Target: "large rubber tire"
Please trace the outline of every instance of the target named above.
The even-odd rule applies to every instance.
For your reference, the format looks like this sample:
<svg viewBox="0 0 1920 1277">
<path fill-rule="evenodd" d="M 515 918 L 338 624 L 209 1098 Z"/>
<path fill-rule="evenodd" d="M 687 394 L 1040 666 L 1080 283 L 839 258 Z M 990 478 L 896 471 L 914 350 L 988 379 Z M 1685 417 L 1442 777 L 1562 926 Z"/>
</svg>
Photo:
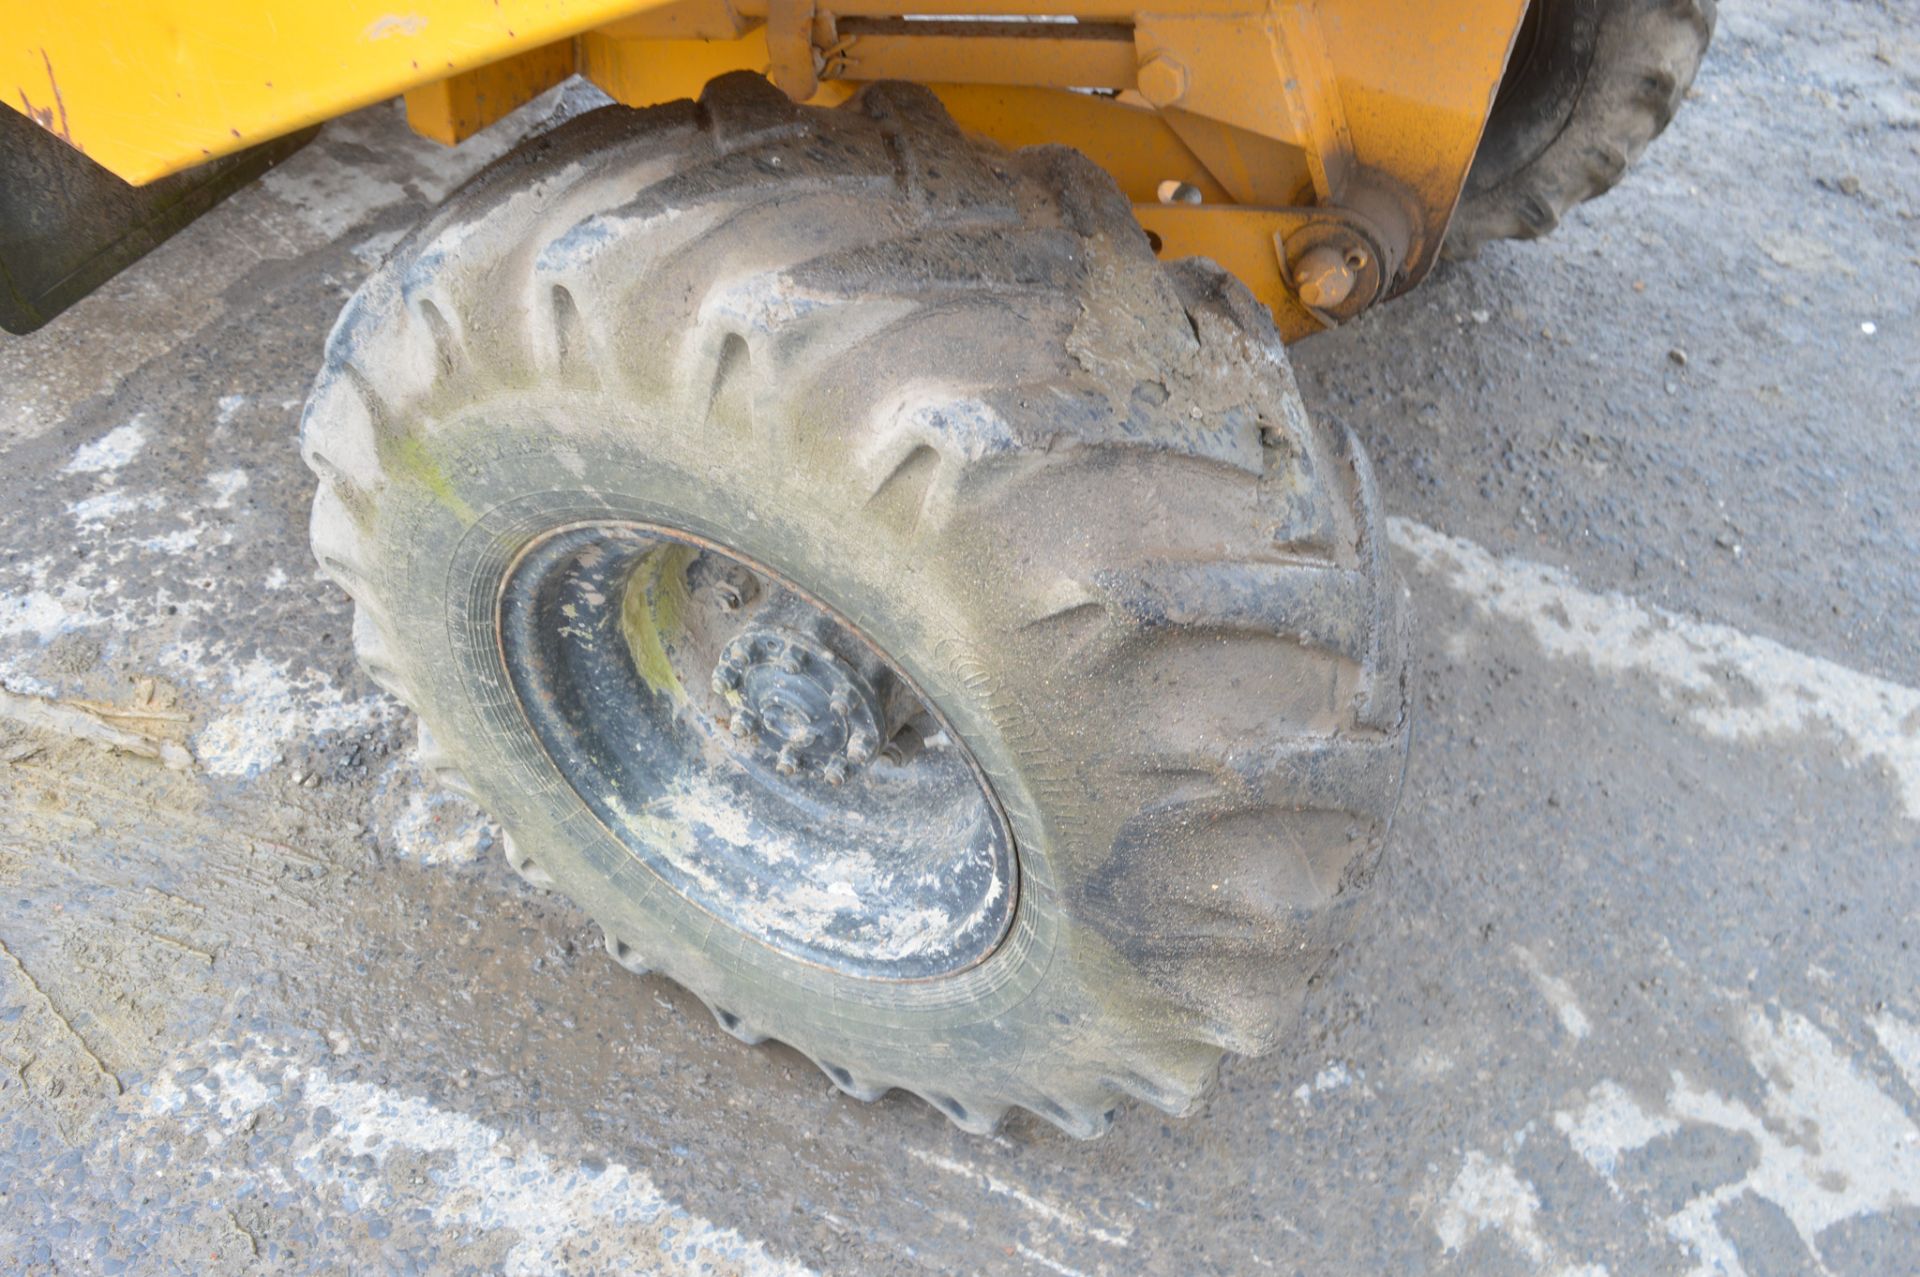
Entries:
<svg viewBox="0 0 1920 1277">
<path fill-rule="evenodd" d="M 684 983 L 736 1037 L 788 1041 L 855 1097 L 908 1088 L 973 1132 L 1020 1104 L 1084 1138 L 1105 1130 L 1123 1093 L 1179 1114 L 1199 1103 L 1222 1052 L 1271 1048 L 1371 882 L 1401 783 L 1408 735 L 1402 649 L 1377 493 L 1357 442 L 1309 424 L 1270 317 L 1239 284 L 1205 261 L 1160 265 L 1111 180 L 1077 152 L 1046 146 L 1012 154 L 963 137 L 927 91 L 877 84 L 840 110 L 797 108 L 757 76 L 716 80 L 698 103 L 596 111 L 529 143 L 461 190 L 368 280 L 340 318 L 305 415 L 303 453 L 320 481 L 311 524 L 316 557 L 357 602 L 355 643 L 373 679 L 418 711 L 423 754 L 446 783 L 483 803 L 505 828 L 514 867 L 570 896 L 602 924 L 616 957 Z M 507 709 L 493 602 L 506 564 L 528 539 L 585 511 L 668 523 L 779 570 L 845 615 L 908 672 L 972 749 L 1013 829 L 1021 881 L 1011 932 L 977 967 L 929 981 L 851 979 L 731 933 L 639 872 Z"/>
<path fill-rule="evenodd" d="M 1611 189 L 1672 118 L 1694 78 L 1712 36 L 1717 0 L 1532 0 L 1444 246 L 1448 257 L 1469 258 L 1491 239 L 1534 239 L 1553 230 L 1568 210 Z"/>
</svg>

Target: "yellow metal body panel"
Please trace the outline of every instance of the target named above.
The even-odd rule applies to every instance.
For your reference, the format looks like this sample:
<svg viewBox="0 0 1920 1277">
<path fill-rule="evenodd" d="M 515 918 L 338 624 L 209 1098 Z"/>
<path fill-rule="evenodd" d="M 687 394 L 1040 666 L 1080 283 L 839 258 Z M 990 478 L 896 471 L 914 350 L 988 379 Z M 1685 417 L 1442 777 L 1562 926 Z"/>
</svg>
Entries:
<svg viewBox="0 0 1920 1277">
<path fill-rule="evenodd" d="M 694 95 L 715 75 L 743 68 L 766 74 L 797 98 L 833 104 L 867 81 L 895 77 L 930 84 L 964 127 L 1012 146 L 1058 141 L 1084 150 L 1116 177 L 1167 254 L 1202 253 L 1223 262 L 1269 303 L 1290 338 L 1321 326 L 1293 296 L 1275 236 L 1316 217 L 1375 235 L 1392 265 L 1381 290 L 1407 286 L 1430 268 L 1469 167 L 1526 0 L 1171 0 L 1144 11 L 1135 0 L 683 0 L 346 0 L 324 6 L 280 0 L 0 0 L 0 27 L 14 38 L 0 53 L 10 103 L 129 181 L 141 182 L 404 91 L 411 123 L 426 136 L 457 143 L 576 70 L 630 106 Z"/>
<path fill-rule="evenodd" d="M 405 102 L 409 126 L 422 135 L 450 146 L 459 143 L 573 74 L 576 68 L 576 43 L 567 39 L 406 91 Z"/>
<path fill-rule="evenodd" d="M 643 7 L 630 0 L 207 0 L 0 0 L 0 85 L 10 106 L 26 112 L 119 176 L 138 184 L 439 79 L 567 38 Z"/>
</svg>

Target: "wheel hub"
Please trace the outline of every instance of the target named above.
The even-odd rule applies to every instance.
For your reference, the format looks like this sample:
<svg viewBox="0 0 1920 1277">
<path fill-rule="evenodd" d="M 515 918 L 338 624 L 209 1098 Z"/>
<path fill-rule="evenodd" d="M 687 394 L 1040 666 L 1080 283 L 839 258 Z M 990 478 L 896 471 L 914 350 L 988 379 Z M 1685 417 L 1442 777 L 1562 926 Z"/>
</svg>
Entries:
<svg viewBox="0 0 1920 1277">
<path fill-rule="evenodd" d="M 714 669 L 712 688 L 731 710 L 729 729 L 736 739 L 782 775 L 811 774 L 839 786 L 852 768 L 871 759 L 879 743 L 880 713 L 878 698 L 866 678 L 821 643 L 782 627 L 748 626 L 728 643 Z"/>
<path fill-rule="evenodd" d="M 951 974 L 981 963 L 1008 934 L 1019 893 L 1019 869 L 1007 823 L 976 759 L 905 669 L 841 613 L 768 566 L 701 538 L 655 525 L 608 520 L 563 526 L 532 541 L 507 571 L 497 602 L 501 657 L 518 709 L 554 771 L 599 825 L 659 879 L 726 928 L 811 965 L 870 980 L 916 980 Z"/>
</svg>

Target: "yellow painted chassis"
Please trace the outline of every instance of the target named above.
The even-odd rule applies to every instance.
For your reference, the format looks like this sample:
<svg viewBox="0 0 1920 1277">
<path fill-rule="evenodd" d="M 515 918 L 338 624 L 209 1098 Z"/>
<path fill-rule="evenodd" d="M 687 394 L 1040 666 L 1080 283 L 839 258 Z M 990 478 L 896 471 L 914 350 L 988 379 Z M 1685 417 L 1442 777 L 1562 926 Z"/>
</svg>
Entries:
<svg viewBox="0 0 1920 1277">
<path fill-rule="evenodd" d="M 136 185 L 403 92 L 414 129 L 452 145 L 577 71 L 619 101 L 639 106 L 696 95 L 711 77 L 737 68 L 764 72 L 794 99 L 835 104 L 869 81 L 902 78 L 931 86 L 963 127 L 1011 146 L 1057 141 L 1082 149 L 1114 175 L 1164 256 L 1207 255 L 1230 269 L 1270 306 L 1289 340 L 1348 317 L 1419 280 L 1433 263 L 1468 171 L 1527 0 L 1168 0 L 1149 10 L 1135 0 L 383 0 L 0 0 L 0 73 L 12 107 Z"/>
</svg>

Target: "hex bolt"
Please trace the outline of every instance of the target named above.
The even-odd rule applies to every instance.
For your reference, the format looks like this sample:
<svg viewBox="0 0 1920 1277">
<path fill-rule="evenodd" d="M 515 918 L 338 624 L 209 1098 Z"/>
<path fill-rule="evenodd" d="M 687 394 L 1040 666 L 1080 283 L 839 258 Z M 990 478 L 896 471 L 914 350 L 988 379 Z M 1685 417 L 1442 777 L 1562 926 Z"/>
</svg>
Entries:
<svg viewBox="0 0 1920 1277">
<path fill-rule="evenodd" d="M 1351 253 L 1334 244 L 1320 244 L 1306 251 L 1294 266 L 1292 273 L 1294 288 L 1302 303 L 1313 309 L 1326 309 L 1339 306 L 1349 298 L 1357 281 L 1357 271 L 1365 266 L 1365 257 L 1356 251 Z"/>
<path fill-rule="evenodd" d="M 848 773 L 848 765 L 845 759 L 836 756 L 827 760 L 823 767 L 823 776 L 830 785 L 838 786 L 843 783 Z"/>
<path fill-rule="evenodd" d="M 730 612 L 738 611 L 757 596 L 759 589 L 758 581 L 751 571 L 740 565 L 734 564 L 726 567 L 715 583 L 714 592 L 716 600 L 723 610 Z"/>
<path fill-rule="evenodd" d="M 784 672 L 790 674 L 798 674 L 805 668 L 806 660 L 804 651 L 789 647 L 779 660 L 779 668 Z"/>
<path fill-rule="evenodd" d="M 829 711 L 838 718 L 845 719 L 850 715 L 852 710 L 851 699 L 845 690 L 838 690 L 833 693 L 829 702 Z"/>
<path fill-rule="evenodd" d="M 781 748 L 776 758 L 775 769 L 778 773 L 784 776 L 793 775 L 798 769 L 798 755 L 794 745 L 788 744 Z"/>
<path fill-rule="evenodd" d="M 734 736 L 740 738 L 746 738 L 754 734 L 757 728 L 756 716 L 750 709 L 742 708 L 733 714 L 728 728 Z"/>
<path fill-rule="evenodd" d="M 728 663 L 717 667 L 713 674 L 711 684 L 714 692 L 719 695 L 723 695 L 739 686 L 741 682 L 741 671 Z"/>
<path fill-rule="evenodd" d="M 864 763 L 872 756 L 875 744 L 873 736 L 866 731 L 860 730 L 853 734 L 847 742 L 845 753 L 848 760 L 854 763 Z"/>
<path fill-rule="evenodd" d="M 1183 64 L 1166 54 L 1156 54 L 1138 68 L 1136 84 L 1143 97 L 1156 107 L 1164 108 L 1172 106 L 1185 96 L 1188 85 L 1188 74 Z"/>
</svg>

